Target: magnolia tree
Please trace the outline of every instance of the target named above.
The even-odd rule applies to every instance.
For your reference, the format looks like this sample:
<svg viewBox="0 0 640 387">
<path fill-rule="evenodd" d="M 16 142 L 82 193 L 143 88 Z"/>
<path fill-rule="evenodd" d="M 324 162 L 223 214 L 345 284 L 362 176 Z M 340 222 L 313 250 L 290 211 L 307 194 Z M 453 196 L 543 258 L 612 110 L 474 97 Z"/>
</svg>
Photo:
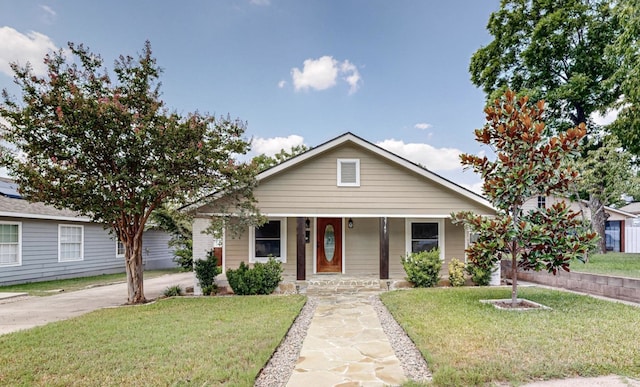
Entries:
<svg viewBox="0 0 640 387">
<path fill-rule="evenodd" d="M 225 191 L 229 193 L 228 200 L 235 200 L 234 211 L 251 213 L 255 209 L 252 190 L 255 185 L 255 168 L 235 162 L 234 155 L 246 154 L 250 145 L 243 137 L 245 125 L 242 121 L 191 112 L 185 116 L 168 111 L 160 97 L 158 77 L 160 73 L 148 41 L 137 59 L 121 56 L 114 64 L 115 81 L 103 67 L 103 60 L 81 45 L 68 44 L 72 59 L 67 58 L 62 50 L 44 57 L 48 72 L 43 78 L 35 74 L 29 66 L 23 67 L 12 64 L 16 82 L 22 90 L 22 101 L 18 102 L 4 90 L 0 107 L 0 116 L 6 119 L 2 134 L 3 139 L 15 147 L 15 156 L 6 153 L 2 163 L 16 180 L 25 198 L 76 211 L 111 229 L 124 245 L 129 304 L 145 302 L 143 287 L 142 234 L 152 212 L 167 201 L 184 202 L 205 192 Z"/>
<path fill-rule="evenodd" d="M 495 100 L 493 105 L 486 108 L 486 123 L 484 127 L 475 131 L 477 141 L 491 147 L 497 157 L 493 162 L 486 157 L 464 154 L 460 156 L 462 164 L 480 174 L 484 181 L 483 192 L 497 210 L 494 218 L 463 211 L 451 214 L 455 223 L 466 225 L 479 238 L 466 250 L 471 263 L 488 270 L 503 259 L 512 259 L 512 304 L 517 304 L 517 269 L 540 271 L 544 269 L 555 274 L 560 269 L 568 271 L 572 259 L 581 259 L 592 248 L 597 237 L 578 213 L 571 210 L 564 201 L 559 201 L 548 207 L 525 211 L 522 206 L 529 198 L 552 195 L 563 196 L 578 177 L 578 172 L 570 167 L 571 158 L 579 156 L 579 143 L 587 131 L 583 124 L 550 138 L 544 136 L 545 124 L 543 120 L 544 100 L 532 105 L 525 96 L 517 100 L 515 92 L 508 91 L 500 98 Z"/>
</svg>

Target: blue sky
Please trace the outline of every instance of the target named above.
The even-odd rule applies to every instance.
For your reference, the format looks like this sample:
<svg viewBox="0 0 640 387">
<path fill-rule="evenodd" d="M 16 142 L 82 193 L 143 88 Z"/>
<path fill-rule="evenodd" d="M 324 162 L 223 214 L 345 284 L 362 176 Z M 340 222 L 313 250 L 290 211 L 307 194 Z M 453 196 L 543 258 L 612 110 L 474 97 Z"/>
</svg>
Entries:
<svg viewBox="0 0 640 387">
<path fill-rule="evenodd" d="M 31 62 L 38 71 L 42 58 L 48 50 L 64 47 L 68 41 L 85 44 L 103 57 L 109 69 L 118 54 L 136 55 L 147 39 L 151 41 L 153 52 L 164 72 L 161 77 L 163 98 L 169 107 L 183 113 L 197 111 L 238 117 L 248 122 L 247 136 L 253 138 L 255 153 L 270 153 L 302 143 L 313 147 L 349 131 L 404 157 L 427 166 L 431 170 L 464 186 L 478 190 L 480 179 L 470 171 L 462 173 L 457 154 L 487 152 L 474 141 L 473 130 L 483 125 L 484 93 L 471 84 L 468 69 L 471 53 L 492 40 L 485 28 L 490 14 L 499 8 L 499 0 L 461 0 L 439 1 L 398 0 L 215 0 L 165 1 L 151 0 L 98 2 L 76 0 L 52 1 L 8 0 L 0 3 L 0 87 L 17 94 L 8 65 L 10 61 Z"/>
</svg>

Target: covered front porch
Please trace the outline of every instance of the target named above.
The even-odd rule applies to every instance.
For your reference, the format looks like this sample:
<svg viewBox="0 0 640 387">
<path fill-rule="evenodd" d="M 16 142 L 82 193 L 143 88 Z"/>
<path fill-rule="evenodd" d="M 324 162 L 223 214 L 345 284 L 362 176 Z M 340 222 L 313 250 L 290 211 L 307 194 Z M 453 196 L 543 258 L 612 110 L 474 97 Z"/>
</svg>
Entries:
<svg viewBox="0 0 640 387">
<path fill-rule="evenodd" d="M 410 252 L 439 247 L 443 266 L 442 273 L 446 277 L 448 263 L 453 256 L 463 260 L 466 241 L 464 228 L 453 225 L 448 217 L 442 216 L 435 217 L 373 216 L 350 214 L 342 214 L 338 216 L 284 215 L 269 214 L 267 223 L 260 227 L 249 229 L 241 235 L 227 235 L 218 243 L 224 273 L 229 268 L 237 268 L 242 260 L 246 263 L 266 262 L 270 256 L 281 261 L 284 269 L 283 282 L 293 284 L 287 292 L 294 292 L 296 283 L 299 289 L 311 284 L 341 287 L 358 279 L 365 288 L 379 287 L 382 291 L 400 285 L 406 276 L 400 258 Z M 194 246 L 194 257 L 203 257 L 215 244 L 211 236 L 200 232 L 208 226 L 208 220 L 203 218 L 194 221 L 194 237 L 200 239 Z M 365 287 L 363 281 L 370 281 Z"/>
</svg>

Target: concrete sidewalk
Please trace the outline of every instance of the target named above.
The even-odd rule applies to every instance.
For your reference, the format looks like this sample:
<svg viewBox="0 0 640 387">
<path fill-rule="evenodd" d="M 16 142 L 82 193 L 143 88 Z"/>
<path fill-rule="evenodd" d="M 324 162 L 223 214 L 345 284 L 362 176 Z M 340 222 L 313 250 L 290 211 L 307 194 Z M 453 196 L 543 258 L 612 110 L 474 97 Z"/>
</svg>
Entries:
<svg viewBox="0 0 640 387">
<path fill-rule="evenodd" d="M 324 297 L 317 298 L 318 304 L 302 347 L 299 358 L 287 385 L 288 387 L 309 386 L 378 386 L 399 385 L 406 381 L 404 372 L 381 326 L 379 318 L 368 299 L 371 294 Z"/>
<path fill-rule="evenodd" d="M 47 323 L 75 317 L 102 308 L 120 306 L 127 302 L 127 287 L 126 283 L 113 284 L 115 285 L 100 286 L 88 289 L 42 297 L 33 297 L 9 299 L 0 304 L 0 334 L 4 334 L 47 324 Z M 144 280 L 144 290 L 146 299 L 154 299 L 161 295 L 168 286 L 180 285 L 183 289 L 194 284 L 194 275 L 190 272 L 185 273 L 171 274 Z"/>
</svg>

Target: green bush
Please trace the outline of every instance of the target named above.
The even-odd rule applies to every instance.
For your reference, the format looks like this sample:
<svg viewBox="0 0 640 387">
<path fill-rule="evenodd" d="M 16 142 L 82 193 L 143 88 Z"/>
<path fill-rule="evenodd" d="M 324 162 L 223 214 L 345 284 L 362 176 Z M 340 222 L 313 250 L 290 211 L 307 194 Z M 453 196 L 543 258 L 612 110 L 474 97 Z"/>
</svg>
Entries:
<svg viewBox="0 0 640 387">
<path fill-rule="evenodd" d="M 465 283 L 465 264 L 456 258 L 453 258 L 450 262 L 448 267 L 449 277 L 449 281 L 451 286 L 456 287 L 463 286 Z"/>
<path fill-rule="evenodd" d="M 415 287 L 433 287 L 438 283 L 440 276 L 440 271 L 442 266 L 442 262 L 440 259 L 440 254 L 438 248 L 430 251 L 425 251 L 418 253 L 411 253 L 401 258 L 402 264 L 407 275 L 407 280 L 412 283 Z"/>
<path fill-rule="evenodd" d="M 173 260 L 178 264 L 183 271 L 193 271 L 193 262 L 192 239 L 182 240 L 178 243 L 178 242 L 171 243 L 168 245 L 176 247 L 174 251 L 174 256 Z"/>
<path fill-rule="evenodd" d="M 268 263 L 257 263 L 251 268 L 243 262 L 241 262 L 239 268 L 235 270 L 231 269 L 227 270 L 226 275 L 230 286 L 235 294 L 240 295 L 272 294 L 282 279 L 281 275 L 283 271 L 281 263 L 270 256 Z"/>
<path fill-rule="evenodd" d="M 172 297 L 181 296 L 183 293 L 182 289 L 180 285 L 172 285 L 174 286 L 167 287 L 163 293 L 165 297 Z"/>
<path fill-rule="evenodd" d="M 486 268 L 476 265 L 470 262 L 466 267 L 466 271 L 471 277 L 472 282 L 477 286 L 488 286 L 490 282 L 492 273 L 491 268 Z"/>
<path fill-rule="evenodd" d="M 215 281 L 216 276 L 220 274 L 222 270 L 218 265 L 218 260 L 213 251 L 208 251 L 206 260 L 194 260 L 194 269 L 201 288 L 204 295 L 208 295 L 215 294 L 217 288 Z"/>
</svg>

